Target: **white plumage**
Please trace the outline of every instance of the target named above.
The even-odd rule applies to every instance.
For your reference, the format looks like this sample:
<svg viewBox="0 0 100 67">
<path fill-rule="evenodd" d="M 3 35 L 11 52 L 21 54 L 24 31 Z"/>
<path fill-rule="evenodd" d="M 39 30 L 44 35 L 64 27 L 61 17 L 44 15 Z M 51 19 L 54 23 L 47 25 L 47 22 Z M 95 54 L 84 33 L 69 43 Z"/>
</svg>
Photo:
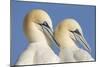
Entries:
<svg viewBox="0 0 100 67">
<path fill-rule="evenodd" d="M 80 26 L 76 20 L 69 18 L 64 20 L 60 23 L 59 24 L 56 28 L 54 34 L 56 40 L 59 45 L 58 46 L 60 47 L 60 51 L 59 56 L 61 60 L 61 62 L 72 62 L 87 61 L 93 61 L 94 60 L 90 54 L 90 53 L 86 51 L 90 51 L 90 48 L 88 44 L 83 36 L 83 34 Z M 81 44 L 82 44 L 85 49 L 79 48 L 78 45 Z"/>
<path fill-rule="evenodd" d="M 52 29 L 52 22 L 49 16 L 44 10 L 39 9 L 35 9 L 33 10 L 26 15 L 24 23 L 24 31 L 29 41 L 29 45 L 28 46 L 23 53 L 22 53 L 17 62 L 16 65 L 24 65 L 39 64 L 53 63 L 57 63 L 59 62 L 59 58 L 53 51 L 50 47 L 51 43 L 52 39 L 53 40 L 52 36 L 53 38 Z"/>
</svg>

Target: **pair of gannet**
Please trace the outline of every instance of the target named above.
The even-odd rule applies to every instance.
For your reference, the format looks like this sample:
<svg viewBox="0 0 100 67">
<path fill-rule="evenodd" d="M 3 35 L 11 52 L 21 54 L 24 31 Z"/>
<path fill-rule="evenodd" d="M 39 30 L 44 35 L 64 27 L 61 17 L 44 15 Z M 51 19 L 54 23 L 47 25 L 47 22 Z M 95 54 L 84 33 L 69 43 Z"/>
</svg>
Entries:
<svg viewBox="0 0 100 67">
<path fill-rule="evenodd" d="M 51 41 L 52 41 L 54 40 L 53 35 L 52 23 L 51 19 L 47 13 L 43 10 L 39 9 L 34 9 L 25 16 L 24 27 L 24 31 L 29 41 L 29 44 L 26 50 L 22 53 L 17 62 L 16 65 L 26 65 L 39 64 L 54 63 L 59 63 L 60 61 L 59 57 L 55 54 L 51 48 L 50 49 Z"/>
<path fill-rule="evenodd" d="M 83 36 L 82 31 L 78 23 L 73 19 L 67 19 L 63 21 L 57 26 L 55 30 L 54 35 L 53 34 L 52 23 L 51 19 L 47 13 L 43 10 L 39 9 L 35 9 L 33 10 L 26 15 L 24 23 L 24 30 L 27 37 L 29 41 L 29 44 L 26 50 L 22 53 L 17 62 L 16 65 L 22 65 L 39 64 L 53 63 L 66 62 L 70 62 L 85 61 L 89 61 L 93 60 L 93 59 L 90 54 L 86 51 L 78 47 L 77 48 L 76 42 L 81 42 L 85 48 L 86 50 L 90 50 L 90 49 L 86 41 Z M 52 41 L 56 42 L 60 49 L 59 57 L 56 55 L 50 47 Z"/>
</svg>

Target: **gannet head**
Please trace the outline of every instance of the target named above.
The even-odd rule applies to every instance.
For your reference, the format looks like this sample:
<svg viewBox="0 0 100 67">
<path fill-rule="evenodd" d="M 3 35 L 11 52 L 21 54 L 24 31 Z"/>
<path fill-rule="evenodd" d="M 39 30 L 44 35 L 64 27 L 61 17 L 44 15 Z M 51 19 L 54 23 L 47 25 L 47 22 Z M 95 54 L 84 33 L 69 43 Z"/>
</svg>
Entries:
<svg viewBox="0 0 100 67">
<path fill-rule="evenodd" d="M 82 29 L 81 28 L 79 24 L 76 20 L 70 18 L 68 19 L 63 20 L 60 24 L 59 22 L 59 24 L 56 28 L 54 35 L 56 39 L 57 40 L 59 39 L 57 39 L 60 35 L 61 36 L 64 38 L 69 37 L 67 38 L 71 38 L 75 43 L 77 42 L 82 44 L 85 49 L 90 51 L 90 48 L 88 44 L 83 35 Z M 58 45 L 63 46 L 61 44 Z"/>
<path fill-rule="evenodd" d="M 41 32 L 51 39 L 51 40 L 55 38 L 53 38 L 53 34 L 52 30 L 53 32 L 52 26 L 52 22 L 50 16 L 47 14 L 48 13 L 43 10 L 39 9 L 35 9 L 31 11 L 25 16 L 24 25 L 24 31 L 29 41 L 33 41 L 37 38 L 40 39 L 37 37 L 44 38 L 40 36 L 42 35 L 40 34 Z M 37 35 L 39 37 L 34 36 Z M 34 35 L 34 34 L 35 34 L 36 35 Z M 41 39 L 41 41 L 42 41 L 42 40 Z"/>
</svg>

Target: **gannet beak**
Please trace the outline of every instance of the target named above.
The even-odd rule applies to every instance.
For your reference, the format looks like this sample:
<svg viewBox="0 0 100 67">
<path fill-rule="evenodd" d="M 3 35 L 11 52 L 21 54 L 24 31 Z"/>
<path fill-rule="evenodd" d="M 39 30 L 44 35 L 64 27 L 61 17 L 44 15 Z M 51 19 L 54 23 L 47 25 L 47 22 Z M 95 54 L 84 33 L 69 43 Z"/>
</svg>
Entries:
<svg viewBox="0 0 100 67">
<path fill-rule="evenodd" d="M 43 30 L 48 37 L 49 37 L 51 41 L 56 43 L 59 48 L 59 45 L 56 41 L 53 35 L 53 30 L 47 25 L 41 25 Z"/>
<path fill-rule="evenodd" d="M 77 41 L 82 44 L 83 47 L 90 52 L 91 52 L 91 49 L 88 44 L 84 37 L 81 33 L 80 34 L 78 30 L 77 34 L 74 30 L 74 33 L 73 33 L 75 37 L 76 41 Z"/>
</svg>

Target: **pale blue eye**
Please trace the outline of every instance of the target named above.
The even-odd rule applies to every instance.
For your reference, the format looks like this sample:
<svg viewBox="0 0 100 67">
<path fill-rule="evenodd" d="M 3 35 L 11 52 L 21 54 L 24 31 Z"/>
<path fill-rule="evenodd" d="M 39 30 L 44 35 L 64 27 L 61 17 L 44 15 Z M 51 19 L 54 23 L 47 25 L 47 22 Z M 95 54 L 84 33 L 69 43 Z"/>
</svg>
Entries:
<svg viewBox="0 0 100 67">
<path fill-rule="evenodd" d="M 44 22 L 45 23 L 41 24 L 47 27 L 50 28 L 47 22 L 45 20 Z"/>
</svg>

